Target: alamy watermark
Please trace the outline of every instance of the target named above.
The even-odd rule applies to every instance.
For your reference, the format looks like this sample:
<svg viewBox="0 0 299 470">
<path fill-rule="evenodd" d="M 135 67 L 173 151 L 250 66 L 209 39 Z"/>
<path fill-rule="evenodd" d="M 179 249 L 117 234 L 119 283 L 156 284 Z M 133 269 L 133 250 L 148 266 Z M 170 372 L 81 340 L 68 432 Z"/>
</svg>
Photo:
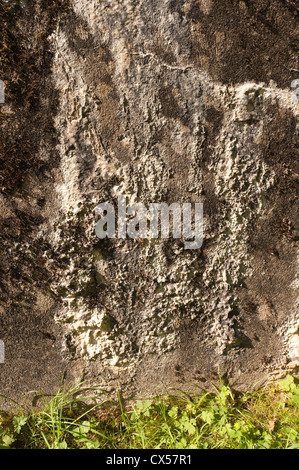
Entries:
<svg viewBox="0 0 299 470">
<path fill-rule="evenodd" d="M 293 103 L 293 104 L 297 104 L 299 101 L 299 79 L 296 79 L 291 82 L 291 89 L 295 90 L 291 92 L 291 99 Z"/>
<path fill-rule="evenodd" d="M 5 362 L 5 348 L 3 340 L 0 340 L 0 364 Z"/>
<path fill-rule="evenodd" d="M 1 79 L 0 82 L 0 104 L 6 103 L 5 102 L 5 85 L 3 81 Z"/>
<path fill-rule="evenodd" d="M 102 239 L 106 238 L 118 238 L 123 239 L 127 237 L 134 239 L 141 239 L 170 238 L 171 232 L 173 238 L 183 238 L 185 249 L 197 249 L 201 247 L 203 242 L 203 203 L 185 203 L 181 204 L 177 203 L 173 203 L 169 205 L 165 203 L 150 203 L 148 208 L 142 203 L 126 204 L 127 196 L 121 194 L 118 198 L 117 215 L 113 204 L 107 202 L 99 204 L 95 210 L 96 215 L 101 217 L 98 221 L 95 228 L 95 232 L 98 238 Z"/>
</svg>

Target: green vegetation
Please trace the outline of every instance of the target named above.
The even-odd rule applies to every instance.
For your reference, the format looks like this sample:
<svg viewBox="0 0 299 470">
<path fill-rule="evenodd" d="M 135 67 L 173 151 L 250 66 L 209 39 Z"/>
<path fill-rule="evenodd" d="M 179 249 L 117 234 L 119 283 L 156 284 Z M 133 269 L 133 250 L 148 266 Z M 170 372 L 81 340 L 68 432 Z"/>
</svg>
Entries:
<svg viewBox="0 0 299 470">
<path fill-rule="evenodd" d="M 80 385 L 67 390 L 63 388 L 53 397 L 48 399 L 41 394 L 42 408 L 25 414 L 20 406 L 17 412 L 0 412 L 0 448 L 4 449 L 31 448 L 70 449 L 74 448 L 131 449 L 199 449 L 226 448 L 299 449 L 298 423 L 299 387 L 293 377 L 288 375 L 284 380 L 253 392 L 243 393 L 232 391 L 221 379 L 214 392 L 188 393 L 180 391 L 164 396 L 156 396 L 150 399 L 131 402 L 124 405 L 121 399 L 117 403 L 113 403 L 106 394 L 96 389 L 85 389 Z M 86 391 L 94 391 L 94 396 L 86 396 Z"/>
</svg>

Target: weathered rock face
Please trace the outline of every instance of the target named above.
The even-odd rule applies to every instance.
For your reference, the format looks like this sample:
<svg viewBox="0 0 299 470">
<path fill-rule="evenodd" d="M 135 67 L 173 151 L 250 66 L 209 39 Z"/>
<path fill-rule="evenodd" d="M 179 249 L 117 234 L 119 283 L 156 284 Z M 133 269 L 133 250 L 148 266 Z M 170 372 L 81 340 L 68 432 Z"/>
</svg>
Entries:
<svg viewBox="0 0 299 470">
<path fill-rule="evenodd" d="M 145 394 L 168 385 L 206 384 L 220 372 L 240 389 L 291 370 L 295 374 L 299 359 L 298 333 L 296 237 L 297 131 L 298 105 L 290 83 L 297 77 L 296 66 L 298 16 L 294 1 L 151 0 L 127 1 L 73 0 L 52 3 L 41 0 L 34 2 L 2 2 L 2 59 L 1 74 L 6 86 L 6 100 L 1 106 L 1 294 L 0 337 L 5 343 L 5 364 L 0 364 L 1 392 L 15 397 L 31 389 L 54 390 L 65 372 L 69 381 L 86 379 L 111 391 L 116 388 Z M 204 203 L 204 242 L 200 249 L 186 250 L 182 239 L 97 239 L 95 209 L 100 202 L 115 203 L 121 194 L 127 195 L 130 203 Z"/>
</svg>

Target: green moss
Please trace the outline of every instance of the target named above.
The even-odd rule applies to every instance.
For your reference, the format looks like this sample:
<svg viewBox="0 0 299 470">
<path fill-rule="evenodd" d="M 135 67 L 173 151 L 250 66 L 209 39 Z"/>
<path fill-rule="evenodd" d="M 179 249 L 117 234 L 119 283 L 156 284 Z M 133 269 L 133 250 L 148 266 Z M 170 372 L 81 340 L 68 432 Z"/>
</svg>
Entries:
<svg viewBox="0 0 299 470">
<path fill-rule="evenodd" d="M 115 326 L 116 322 L 114 318 L 108 314 L 106 314 L 103 319 L 101 325 L 101 331 L 106 332 L 110 332 L 113 328 Z"/>
<path fill-rule="evenodd" d="M 155 294 L 156 294 L 160 293 L 164 291 L 164 289 L 163 285 L 158 285 L 155 289 Z"/>
<path fill-rule="evenodd" d="M 254 88 L 247 90 L 245 93 L 245 95 L 253 95 L 253 99 L 257 98 L 258 97 L 264 93 L 265 91 L 265 89 L 261 88 L 255 89 Z"/>
<path fill-rule="evenodd" d="M 230 351 L 234 349 L 250 349 L 253 347 L 250 338 L 248 338 L 245 334 L 240 331 L 236 331 L 234 339 L 229 344 L 228 342 L 226 346 L 223 354 L 226 355 Z"/>
<path fill-rule="evenodd" d="M 255 108 L 253 103 L 250 101 L 247 103 L 247 111 L 250 112 L 254 111 Z"/>
<path fill-rule="evenodd" d="M 99 286 L 103 285 L 102 286 L 106 284 L 106 280 L 104 276 L 99 273 L 96 273 L 95 276 L 96 281 Z"/>
<path fill-rule="evenodd" d="M 92 254 L 95 260 L 102 260 L 104 257 L 100 249 L 99 248 L 95 248 L 92 252 Z"/>
<path fill-rule="evenodd" d="M 257 123 L 261 120 L 253 118 L 248 118 L 250 119 L 242 120 L 235 120 L 236 123 L 252 125 Z"/>
</svg>

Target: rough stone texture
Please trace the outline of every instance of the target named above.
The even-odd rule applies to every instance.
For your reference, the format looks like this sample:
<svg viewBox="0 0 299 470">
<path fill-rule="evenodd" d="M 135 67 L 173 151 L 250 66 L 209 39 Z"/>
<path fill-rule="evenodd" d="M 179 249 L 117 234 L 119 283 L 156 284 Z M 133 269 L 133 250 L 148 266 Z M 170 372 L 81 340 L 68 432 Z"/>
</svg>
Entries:
<svg viewBox="0 0 299 470">
<path fill-rule="evenodd" d="M 298 105 L 292 102 L 290 83 L 297 77 L 298 37 L 298 13 L 295 0 L 245 0 L 125 0 L 21 1 L 1 2 L 1 77 L 6 83 L 6 103 L 1 105 L 0 190 L 1 225 L 0 336 L 5 343 L 6 363 L 0 365 L 1 393 L 16 398 L 31 390 L 55 391 L 63 375 L 69 382 L 85 379 L 110 391 L 119 388 L 129 393 L 148 394 L 159 388 L 206 386 L 222 372 L 234 387 L 241 389 L 292 371 L 296 375 L 299 363 L 296 228 L 298 169 Z M 119 194 L 127 194 L 132 202 L 204 202 L 204 243 L 200 250 L 185 250 L 181 240 L 99 240 L 95 234 L 95 207 L 101 202 L 116 202 Z"/>
</svg>

